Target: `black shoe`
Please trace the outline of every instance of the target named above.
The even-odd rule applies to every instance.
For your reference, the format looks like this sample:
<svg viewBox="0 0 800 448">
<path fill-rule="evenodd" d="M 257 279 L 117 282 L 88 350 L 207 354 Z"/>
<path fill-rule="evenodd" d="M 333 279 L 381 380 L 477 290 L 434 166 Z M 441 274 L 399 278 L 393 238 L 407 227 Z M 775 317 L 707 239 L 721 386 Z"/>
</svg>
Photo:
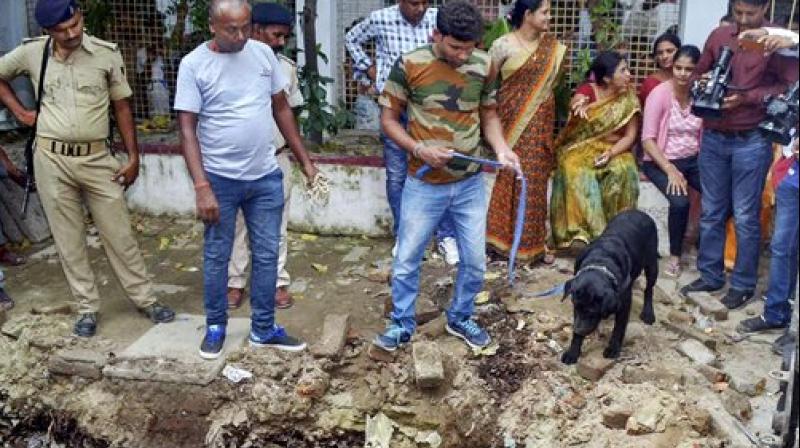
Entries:
<svg viewBox="0 0 800 448">
<path fill-rule="evenodd" d="M 154 323 L 165 323 L 170 322 L 174 320 L 175 315 L 174 311 L 167 307 L 158 303 L 155 303 L 151 305 L 140 310 Z"/>
<path fill-rule="evenodd" d="M 725 296 L 722 300 L 722 302 L 728 309 L 733 310 L 738 309 L 746 305 L 753 298 L 754 294 L 752 291 L 745 291 L 729 288 Z"/>
<path fill-rule="evenodd" d="M 715 292 L 723 288 L 721 287 L 715 287 L 707 283 L 702 278 L 698 278 L 698 279 L 680 289 L 680 293 L 685 296 L 690 293 L 701 292 Z"/>
<path fill-rule="evenodd" d="M 771 324 L 765 321 L 762 315 L 743 320 L 737 325 L 736 330 L 741 333 L 753 333 L 786 328 L 786 325 L 777 325 Z"/>
<path fill-rule="evenodd" d="M 75 323 L 73 331 L 75 335 L 83 337 L 90 337 L 94 336 L 96 332 L 97 320 L 97 313 L 83 313 Z"/>
<path fill-rule="evenodd" d="M 779 356 L 783 356 L 784 351 L 786 346 L 791 344 L 795 342 L 795 336 L 791 332 L 787 330 L 779 337 L 773 342 L 772 347 L 772 351 Z"/>
<path fill-rule="evenodd" d="M 6 311 L 12 309 L 15 305 L 14 300 L 5 292 L 3 288 L 0 288 L 0 311 Z"/>
</svg>

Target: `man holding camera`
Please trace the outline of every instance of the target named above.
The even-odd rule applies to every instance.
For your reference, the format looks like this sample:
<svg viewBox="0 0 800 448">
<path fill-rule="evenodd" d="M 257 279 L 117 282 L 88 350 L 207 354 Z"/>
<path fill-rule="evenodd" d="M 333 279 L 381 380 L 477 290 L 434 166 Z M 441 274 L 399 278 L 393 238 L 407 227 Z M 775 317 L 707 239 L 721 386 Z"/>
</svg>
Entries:
<svg viewBox="0 0 800 448">
<path fill-rule="evenodd" d="M 740 33 L 770 25 L 764 20 L 769 0 L 734 0 L 733 7 L 734 25 L 719 27 L 708 38 L 695 72 L 702 75 L 710 70 L 726 45 L 732 49 L 731 78 L 726 95 L 722 100 L 722 117 L 716 120 L 705 119 L 699 162 L 703 192 L 700 228 L 700 245 L 697 262 L 701 277 L 680 290 L 684 293 L 719 291 L 725 285 L 724 258 L 725 224 L 730 215 L 734 217 L 737 240 L 737 255 L 728 291 L 722 301 L 729 309 L 739 309 L 752 299 L 757 282 L 760 238 L 759 214 L 764 183 L 772 160 L 771 143 L 758 131 L 758 126 L 765 116 L 764 101 L 766 97 L 783 93 L 798 77 L 796 62 L 777 54 L 767 54 L 763 51 L 743 49 L 739 39 Z"/>
</svg>

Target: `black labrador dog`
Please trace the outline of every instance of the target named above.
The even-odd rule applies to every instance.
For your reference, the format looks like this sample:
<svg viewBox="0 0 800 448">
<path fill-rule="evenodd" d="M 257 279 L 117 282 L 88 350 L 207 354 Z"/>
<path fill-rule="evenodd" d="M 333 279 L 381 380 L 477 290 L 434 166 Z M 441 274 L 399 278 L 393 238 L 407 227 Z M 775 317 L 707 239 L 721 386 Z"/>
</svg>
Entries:
<svg viewBox="0 0 800 448">
<path fill-rule="evenodd" d="M 648 325 L 652 325 L 655 321 L 652 299 L 654 286 L 658 275 L 658 240 L 655 222 L 646 213 L 636 210 L 628 210 L 618 214 L 610 221 L 601 236 L 585 248 L 575 260 L 575 276 L 565 283 L 564 298 L 571 295 L 574 306 L 573 336 L 569 348 L 560 358 L 564 364 L 575 364 L 579 358 L 584 338 L 595 330 L 602 319 L 615 315 L 615 322 L 609 343 L 603 354 L 605 358 L 617 358 L 621 350 L 631 308 L 633 283 L 644 269 L 646 277 L 646 286 L 644 292 L 644 306 L 639 318 Z"/>
</svg>

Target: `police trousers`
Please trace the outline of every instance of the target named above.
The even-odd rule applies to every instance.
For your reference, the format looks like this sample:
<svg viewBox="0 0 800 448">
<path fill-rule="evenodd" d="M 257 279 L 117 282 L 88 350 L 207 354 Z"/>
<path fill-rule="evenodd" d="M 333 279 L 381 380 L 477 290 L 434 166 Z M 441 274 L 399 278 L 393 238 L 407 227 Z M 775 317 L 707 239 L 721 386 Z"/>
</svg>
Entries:
<svg viewBox="0 0 800 448">
<path fill-rule="evenodd" d="M 40 199 L 49 224 L 66 279 L 78 306 L 79 313 L 97 312 L 99 307 L 99 294 L 94 274 L 89 263 L 83 205 L 87 207 L 91 214 L 111 266 L 128 297 L 137 307 L 143 308 L 155 303 L 151 282 L 148 277 L 144 261 L 132 232 L 123 188 L 111 179 L 121 164 L 105 150 L 82 156 L 69 156 L 53 153 L 47 148 L 39 146 L 35 152 L 34 160 L 35 176 Z"/>
</svg>

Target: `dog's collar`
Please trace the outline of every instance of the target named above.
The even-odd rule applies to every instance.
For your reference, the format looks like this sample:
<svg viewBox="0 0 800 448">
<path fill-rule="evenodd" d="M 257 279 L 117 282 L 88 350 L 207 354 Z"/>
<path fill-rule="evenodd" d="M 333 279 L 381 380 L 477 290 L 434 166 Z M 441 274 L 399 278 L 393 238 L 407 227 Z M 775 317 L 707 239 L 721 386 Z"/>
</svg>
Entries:
<svg viewBox="0 0 800 448">
<path fill-rule="evenodd" d="M 615 275 L 606 267 L 601 265 L 588 265 L 583 267 L 575 274 L 574 278 L 578 276 L 583 272 L 592 270 L 597 271 L 602 273 L 611 279 L 613 283 L 615 290 L 618 286 L 619 282 Z"/>
</svg>

